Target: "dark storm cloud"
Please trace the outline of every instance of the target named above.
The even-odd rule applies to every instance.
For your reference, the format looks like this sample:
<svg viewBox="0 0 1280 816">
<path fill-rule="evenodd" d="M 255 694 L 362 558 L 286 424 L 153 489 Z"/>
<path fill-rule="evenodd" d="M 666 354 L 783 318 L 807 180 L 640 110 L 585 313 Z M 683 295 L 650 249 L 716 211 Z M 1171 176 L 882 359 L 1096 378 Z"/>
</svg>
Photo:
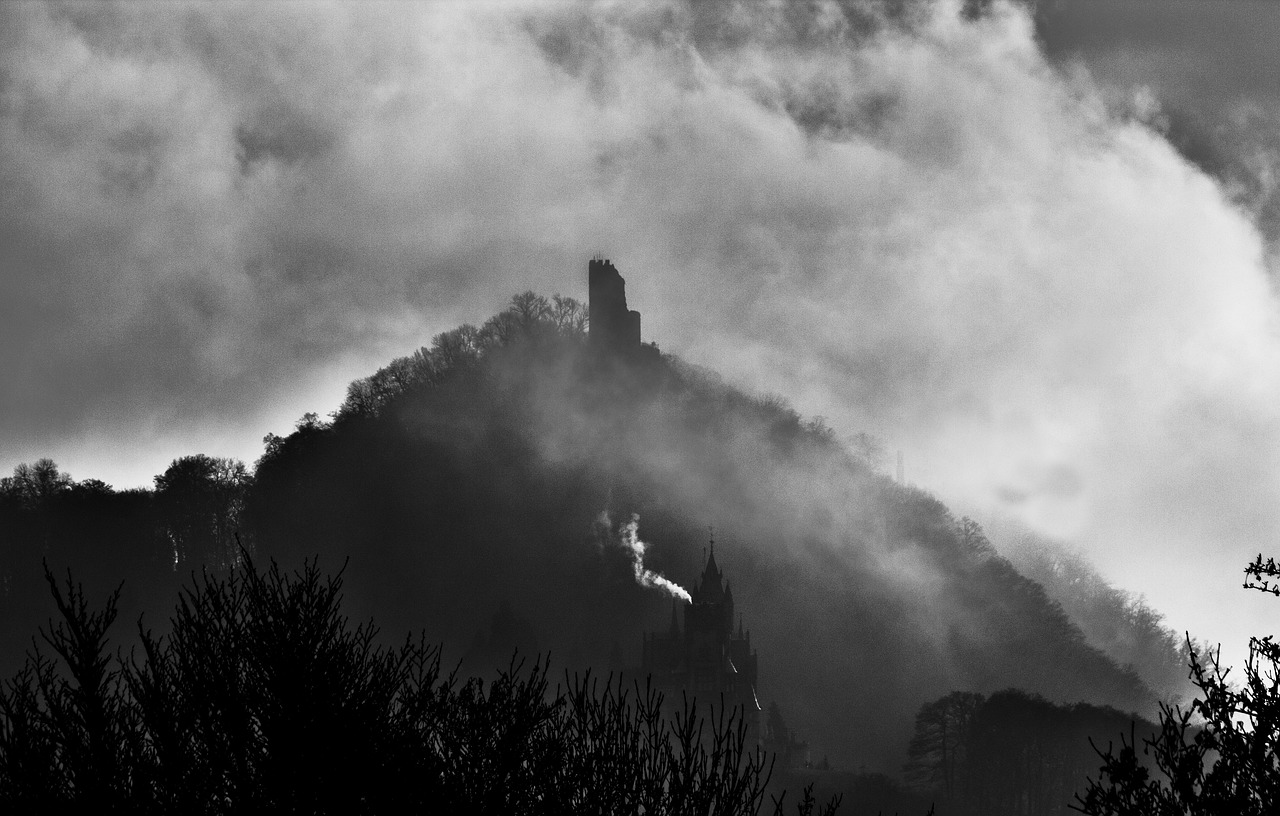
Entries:
<svg viewBox="0 0 1280 816">
<path fill-rule="evenodd" d="M 1280 172 L 1280 50 L 1280 5 L 1266 0 L 1171 0 L 1162 3 L 1137 0 L 1059 0 L 1037 6 L 1037 30 L 1050 57 L 1062 63 L 1080 60 L 1112 98 L 1112 105 L 1139 108 L 1189 160 L 1224 181 L 1237 201 L 1250 208 L 1274 247 L 1280 239 L 1280 200 L 1276 182 Z"/>
<path fill-rule="evenodd" d="M 1215 97 L 1223 105 L 1241 98 L 1280 98 L 1280 76 L 1274 69 L 1278 58 L 1274 45 L 1280 37 L 1280 12 L 1271 0 L 1163 0 L 1154 3 L 1143 0 L 1058 0 L 1036 6 L 1037 29 L 1050 57 L 1082 53 L 1111 61 L 1106 73 L 1130 71 L 1129 79 L 1168 82 L 1167 91 L 1189 95 L 1206 102 Z"/>
<path fill-rule="evenodd" d="M 1055 534 L 1080 536 L 1113 577 L 1157 557 L 1205 567 L 1204 580 L 1234 586 L 1235 564 L 1278 536 L 1267 509 L 1280 485 L 1280 344 L 1261 237 L 1224 188 L 1171 147 L 1178 117 L 1129 93 L 1123 106 L 1085 72 L 1047 61 L 1028 10 L 999 2 L 967 16 L 961 4 L 668 2 L 621 4 L 5 4 L 0 7 L 0 298 L 4 389 L 0 455 L 12 462 L 51 454 L 81 478 L 106 465 L 139 483 L 182 452 L 255 457 L 261 436 L 307 411 L 332 408 L 346 382 L 461 321 L 482 319 L 517 290 L 582 294 L 584 259 L 603 249 L 621 266 L 650 339 L 762 390 L 786 394 L 848 433 L 869 429 L 906 451 L 909 475 L 949 496 L 1004 508 Z M 1192 613 L 1223 605 L 1137 586 Z"/>
</svg>

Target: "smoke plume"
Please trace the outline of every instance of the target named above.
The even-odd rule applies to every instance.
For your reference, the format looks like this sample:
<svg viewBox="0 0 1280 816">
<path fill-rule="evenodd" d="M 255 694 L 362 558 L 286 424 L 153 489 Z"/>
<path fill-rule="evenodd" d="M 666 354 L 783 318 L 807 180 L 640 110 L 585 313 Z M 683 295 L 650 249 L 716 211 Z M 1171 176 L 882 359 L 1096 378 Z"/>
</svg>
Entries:
<svg viewBox="0 0 1280 816">
<path fill-rule="evenodd" d="M 629 556 L 636 581 L 640 586 L 662 590 L 687 603 L 692 603 L 691 595 L 684 588 L 656 572 L 645 567 L 643 562 L 645 553 L 649 545 L 638 537 L 639 514 L 632 514 L 630 521 L 620 526 L 617 532 L 617 540 Z M 603 511 L 597 523 L 607 530 L 611 530 L 611 520 L 607 511 Z"/>
</svg>

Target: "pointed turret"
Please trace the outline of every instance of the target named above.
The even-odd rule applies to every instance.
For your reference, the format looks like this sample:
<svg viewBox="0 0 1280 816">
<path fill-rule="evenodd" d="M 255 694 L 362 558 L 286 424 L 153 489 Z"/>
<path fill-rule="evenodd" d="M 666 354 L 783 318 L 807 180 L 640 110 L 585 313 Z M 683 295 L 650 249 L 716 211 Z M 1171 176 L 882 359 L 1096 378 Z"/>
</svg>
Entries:
<svg viewBox="0 0 1280 816">
<path fill-rule="evenodd" d="M 706 603 L 718 603 L 723 599 L 722 574 L 716 563 L 714 549 L 714 539 L 711 539 L 709 553 L 699 585 L 700 593 L 699 601 Z"/>
</svg>

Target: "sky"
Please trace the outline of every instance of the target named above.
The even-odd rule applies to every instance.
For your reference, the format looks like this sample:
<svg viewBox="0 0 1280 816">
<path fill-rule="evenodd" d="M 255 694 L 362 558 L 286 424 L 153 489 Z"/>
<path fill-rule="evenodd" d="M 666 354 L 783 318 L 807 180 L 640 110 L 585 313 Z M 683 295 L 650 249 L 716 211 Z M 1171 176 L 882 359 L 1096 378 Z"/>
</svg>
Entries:
<svg viewBox="0 0 1280 816">
<path fill-rule="evenodd" d="M 585 297 L 586 259 L 601 252 L 621 269 L 649 341 L 760 393 L 780 394 L 845 435 L 870 431 L 903 456 L 908 479 L 983 519 L 1012 519 L 1081 548 L 1116 585 L 1144 594 L 1173 626 L 1222 643 L 1235 663 L 1246 635 L 1271 631 L 1275 605 L 1239 589 L 1243 564 L 1280 541 L 1280 303 L 1275 290 L 1280 261 L 1280 4 L 1221 1 L 990 3 L 975 15 L 956 2 L 508 2 L 487 3 L 0 3 L 0 471 L 48 455 L 76 478 L 100 478 L 120 488 L 145 485 L 175 457 L 196 452 L 255 460 L 266 432 L 286 433 L 304 412 L 336 409 L 349 383 L 461 322 L 480 322 L 524 289 Z"/>
</svg>

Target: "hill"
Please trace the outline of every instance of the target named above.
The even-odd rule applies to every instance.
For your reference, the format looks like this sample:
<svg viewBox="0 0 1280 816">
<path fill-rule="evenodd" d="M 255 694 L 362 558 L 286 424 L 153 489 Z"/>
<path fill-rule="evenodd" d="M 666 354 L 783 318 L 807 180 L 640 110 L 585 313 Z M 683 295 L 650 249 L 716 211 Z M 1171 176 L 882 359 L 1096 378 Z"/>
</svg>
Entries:
<svg viewBox="0 0 1280 816">
<path fill-rule="evenodd" d="M 602 351 L 588 342 L 581 305 L 526 293 L 481 328 L 466 326 L 436 337 L 433 344 L 351 385 L 347 401 L 329 423 L 309 415 L 289 437 L 270 437 L 244 501 L 242 527 L 257 553 L 295 562 L 317 553 L 328 565 L 350 557 L 345 580 L 356 617 L 374 615 L 387 632 L 421 627 L 457 658 L 495 661 L 511 646 L 549 650 L 564 666 L 635 666 L 643 630 L 664 627 L 673 601 L 636 584 L 629 556 L 616 541 L 618 523 L 636 515 L 641 539 L 651 544 L 645 565 L 680 583 L 699 573 L 712 524 L 718 555 L 760 655 L 760 700 L 778 702 L 795 730 L 836 764 L 896 771 L 918 706 L 955 688 L 983 692 L 1014 686 L 1063 702 L 1089 701 L 1129 710 L 1148 709 L 1154 696 L 1135 674 L 1092 647 L 1056 602 L 995 552 L 974 522 L 956 519 L 935 497 L 877 474 L 819 421 L 805 420 L 779 400 L 751 396 L 649 345 L 627 352 Z"/>
<path fill-rule="evenodd" d="M 330 422 L 309 414 L 285 437 L 270 436 L 253 473 L 237 462 L 200 455 L 179 458 L 149 490 L 118 492 L 92 479 L 76 482 L 47 460 L 19 467 L 0 488 L 0 669 L 15 670 L 37 626 L 52 613 L 40 574 L 42 559 L 59 571 L 72 566 L 94 596 L 124 582 L 120 616 L 162 630 L 178 586 L 192 573 L 234 564 L 239 545 L 293 567 L 315 557 L 326 571 L 346 566 L 347 607 L 357 620 L 373 616 L 387 634 L 421 629 L 470 670 L 504 664 L 512 652 L 550 651 L 561 667 L 621 670 L 638 666 L 642 633 L 667 627 L 675 600 L 637 583 L 632 553 L 621 541 L 621 524 L 636 518 L 646 567 L 680 584 L 700 574 L 712 524 L 718 557 L 759 657 L 759 701 L 778 704 L 794 733 L 838 767 L 898 772 L 916 710 L 955 689 L 986 694 L 1013 686 L 1064 704 L 1085 701 L 1130 710 L 1148 710 L 1155 695 L 1135 673 L 1092 645 L 1059 603 L 997 553 L 974 521 L 955 518 L 937 498 L 879 474 L 819 420 L 805 420 L 779 399 L 753 396 L 638 339 L 639 315 L 609 344 L 591 342 L 586 311 L 577 301 L 524 294 L 481 327 L 461 326 L 354 384 Z"/>
</svg>

